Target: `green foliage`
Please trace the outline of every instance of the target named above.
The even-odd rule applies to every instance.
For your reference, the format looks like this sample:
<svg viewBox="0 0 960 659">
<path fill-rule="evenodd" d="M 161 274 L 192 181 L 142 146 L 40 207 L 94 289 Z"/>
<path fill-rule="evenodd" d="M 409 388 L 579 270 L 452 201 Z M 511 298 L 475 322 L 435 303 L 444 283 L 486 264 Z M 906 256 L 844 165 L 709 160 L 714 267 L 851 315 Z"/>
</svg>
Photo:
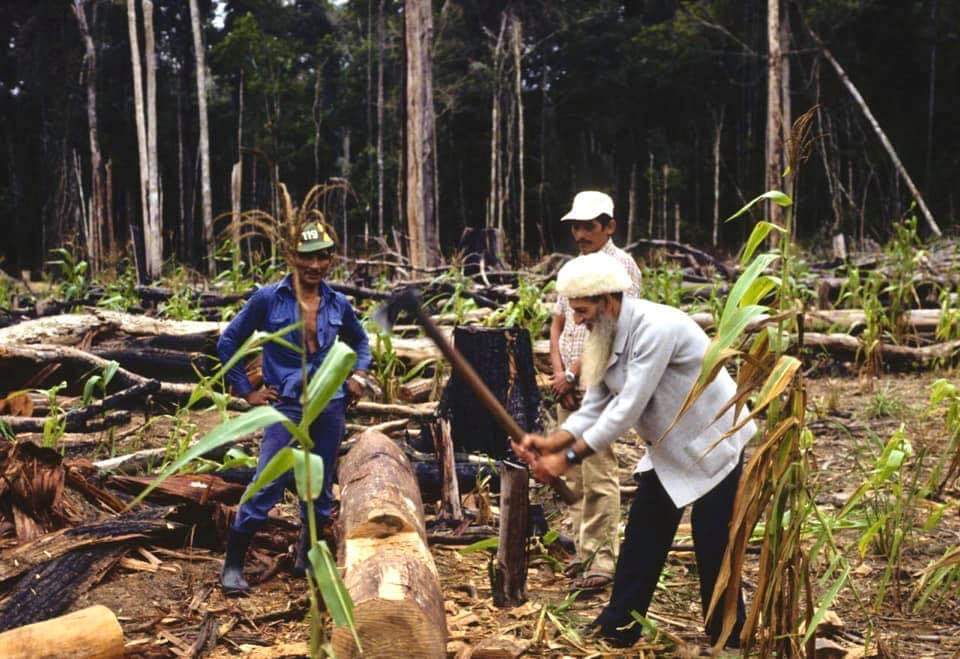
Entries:
<svg viewBox="0 0 960 659">
<path fill-rule="evenodd" d="M 42 446 L 55 449 L 66 428 L 66 420 L 59 416 L 64 412 L 58 401 L 58 397 L 59 393 L 67 388 L 67 384 L 64 380 L 59 383 L 45 390 L 39 390 L 47 396 L 49 412 L 43 426 L 42 433 Z"/>
<path fill-rule="evenodd" d="M 899 569 L 901 558 L 909 537 L 915 527 L 916 501 L 926 495 L 926 491 L 918 484 L 923 461 L 922 455 L 912 462 L 914 451 L 902 425 L 884 445 L 865 479 L 850 498 L 837 516 L 841 520 L 853 517 L 860 518 L 864 529 L 857 543 L 861 558 L 871 551 L 883 557 L 886 563 L 883 575 L 877 584 L 874 606 L 878 611 L 884 599 L 891 580 L 899 584 Z M 899 603 L 899 588 L 894 588 L 894 594 Z"/>
<path fill-rule="evenodd" d="M 555 289 L 555 281 L 551 280 L 542 287 L 527 279 L 521 278 L 517 290 L 518 299 L 510 302 L 494 311 L 487 319 L 485 325 L 492 327 L 520 327 L 528 330 L 532 341 L 542 338 L 552 319 L 553 313 L 552 305 L 545 303 L 545 297 Z"/>
<path fill-rule="evenodd" d="M 375 332 L 375 338 L 370 345 L 372 360 L 370 371 L 383 393 L 385 403 L 395 402 L 400 385 L 404 384 L 423 374 L 427 369 L 433 367 L 439 372 L 439 362 L 433 358 L 423 360 L 412 366 L 408 367 L 394 348 L 392 335 L 372 321 L 366 321 L 367 331 Z"/>
<path fill-rule="evenodd" d="M 670 263 L 658 268 L 642 268 L 640 297 L 655 302 L 680 308 L 682 302 L 683 284 L 683 270 Z"/>
<path fill-rule="evenodd" d="M 81 401 L 84 406 L 89 405 L 93 400 L 95 393 L 98 391 L 101 397 L 106 396 L 107 389 L 111 380 L 119 368 L 118 362 L 111 360 L 102 368 L 100 373 L 92 375 L 85 380 L 82 394 Z"/>
<path fill-rule="evenodd" d="M 117 267 L 120 274 L 113 280 L 105 285 L 103 296 L 97 302 L 98 307 L 125 312 L 139 305 L 140 300 L 136 290 L 137 284 L 137 275 L 135 267 L 124 259 Z"/>
<path fill-rule="evenodd" d="M 202 320 L 203 316 L 199 301 L 188 281 L 187 272 L 183 267 L 178 265 L 174 269 L 172 274 L 166 281 L 172 292 L 171 296 L 159 305 L 159 312 L 161 317 L 173 320 Z"/>
<path fill-rule="evenodd" d="M 892 391 L 885 387 L 880 387 L 872 396 L 866 409 L 867 418 L 899 418 L 906 411 L 906 407 L 903 402 L 896 398 Z"/>
<path fill-rule="evenodd" d="M 59 283 L 56 288 L 56 294 L 59 299 L 65 302 L 81 303 L 87 296 L 90 291 L 91 284 L 88 263 L 76 256 L 66 248 L 57 248 L 50 251 L 59 258 L 47 262 L 47 265 L 56 266 Z"/>
<path fill-rule="evenodd" d="M 0 274 L 0 311 L 8 311 L 12 309 L 14 305 L 14 301 L 16 297 L 16 290 L 10 279 Z"/>
<path fill-rule="evenodd" d="M 938 411 L 942 412 L 949 441 L 947 447 L 940 455 L 929 477 L 927 484 L 928 489 L 938 494 L 942 493 L 944 489 L 960 475 L 960 390 L 957 385 L 946 379 L 939 379 L 932 384 L 929 408 L 930 413 Z"/>
</svg>

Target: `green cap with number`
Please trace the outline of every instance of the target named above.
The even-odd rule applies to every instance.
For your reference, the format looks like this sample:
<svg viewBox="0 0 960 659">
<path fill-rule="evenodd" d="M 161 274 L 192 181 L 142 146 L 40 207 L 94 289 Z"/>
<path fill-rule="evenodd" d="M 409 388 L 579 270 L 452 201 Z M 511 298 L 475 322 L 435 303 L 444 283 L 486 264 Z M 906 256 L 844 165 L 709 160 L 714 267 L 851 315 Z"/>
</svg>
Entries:
<svg viewBox="0 0 960 659">
<path fill-rule="evenodd" d="M 316 223 L 312 222 L 305 225 L 301 231 L 297 247 L 297 253 L 311 253 L 334 247 L 334 242 L 329 235 L 325 227 Z"/>
</svg>

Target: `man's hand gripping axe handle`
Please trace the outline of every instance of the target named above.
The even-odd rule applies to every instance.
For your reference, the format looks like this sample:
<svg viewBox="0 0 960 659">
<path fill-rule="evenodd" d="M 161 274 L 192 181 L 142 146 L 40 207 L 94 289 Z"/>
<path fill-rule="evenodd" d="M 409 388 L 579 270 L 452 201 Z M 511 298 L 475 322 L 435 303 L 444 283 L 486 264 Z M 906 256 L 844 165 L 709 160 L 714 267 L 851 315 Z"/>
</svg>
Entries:
<svg viewBox="0 0 960 659">
<path fill-rule="evenodd" d="M 494 395 L 469 363 L 452 345 L 425 311 L 418 296 L 414 290 L 404 289 L 395 294 L 374 315 L 374 319 L 380 325 L 389 331 L 402 309 L 415 316 L 427 335 L 434 343 L 454 369 L 463 379 L 478 397 L 483 405 L 494 417 L 500 425 L 518 445 L 526 434 Z M 558 493 L 563 501 L 569 505 L 576 503 L 579 499 L 561 478 L 552 478 L 546 483 Z"/>
</svg>

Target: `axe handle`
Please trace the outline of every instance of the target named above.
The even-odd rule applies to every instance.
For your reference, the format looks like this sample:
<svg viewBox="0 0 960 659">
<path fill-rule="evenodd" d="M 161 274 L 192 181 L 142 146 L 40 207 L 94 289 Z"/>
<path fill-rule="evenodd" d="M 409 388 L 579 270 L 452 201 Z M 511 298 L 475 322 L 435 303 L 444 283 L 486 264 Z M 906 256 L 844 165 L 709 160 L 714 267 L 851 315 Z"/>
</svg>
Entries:
<svg viewBox="0 0 960 659">
<path fill-rule="evenodd" d="M 421 306 L 416 311 L 417 317 L 428 336 L 435 344 L 454 369 L 463 379 L 501 426 L 515 442 L 520 443 L 526 433 L 493 394 L 467 360 L 456 350 Z M 558 493 L 563 501 L 569 505 L 576 503 L 579 498 L 562 479 L 554 477 L 546 483 Z"/>
</svg>

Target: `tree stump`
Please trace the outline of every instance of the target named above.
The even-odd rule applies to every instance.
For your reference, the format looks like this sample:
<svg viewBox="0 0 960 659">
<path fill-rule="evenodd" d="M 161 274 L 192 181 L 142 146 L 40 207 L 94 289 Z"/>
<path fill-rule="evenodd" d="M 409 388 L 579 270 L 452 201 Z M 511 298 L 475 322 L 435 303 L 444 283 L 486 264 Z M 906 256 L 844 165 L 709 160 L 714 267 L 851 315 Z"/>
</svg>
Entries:
<svg viewBox="0 0 960 659">
<path fill-rule="evenodd" d="M 501 482 L 500 505 L 500 521 L 498 550 L 490 571 L 491 577 L 491 587 L 494 604 L 499 607 L 514 607 L 523 604 L 526 600 L 528 516 L 529 510 L 529 475 L 525 467 L 504 460 L 500 467 Z"/>
<path fill-rule="evenodd" d="M 342 542 L 340 557 L 345 583 L 354 604 L 354 619 L 365 657 L 446 657 L 446 621 L 438 571 L 428 548 L 420 493 L 409 462 L 399 447 L 385 435 L 369 430 L 361 436 L 340 465 Z M 349 629 L 336 627 L 331 641 L 338 657 L 360 656 Z"/>
<path fill-rule="evenodd" d="M 540 415 L 540 395 L 536 380 L 532 346 L 528 332 L 521 328 L 482 328 L 470 326 L 454 329 L 454 345 L 477 372 L 481 378 L 523 430 L 530 432 L 542 430 Z M 454 373 L 445 387 L 439 408 L 439 415 L 450 420 L 454 447 L 464 452 L 485 454 L 495 459 L 501 459 L 509 454 L 509 437 L 483 405 L 463 379 Z"/>
</svg>

